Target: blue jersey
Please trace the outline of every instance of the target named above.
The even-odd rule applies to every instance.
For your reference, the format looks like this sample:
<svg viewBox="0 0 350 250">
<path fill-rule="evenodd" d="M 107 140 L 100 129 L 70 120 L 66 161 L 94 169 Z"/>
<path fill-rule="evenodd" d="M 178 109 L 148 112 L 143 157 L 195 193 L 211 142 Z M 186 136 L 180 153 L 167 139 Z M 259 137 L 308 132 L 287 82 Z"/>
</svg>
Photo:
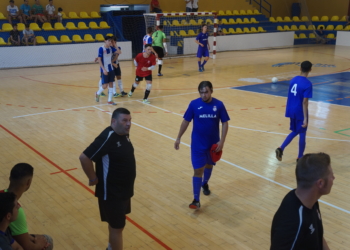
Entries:
<svg viewBox="0 0 350 250">
<path fill-rule="evenodd" d="M 223 123 L 228 121 L 230 119 L 223 103 L 213 97 L 210 103 L 205 102 L 200 98 L 194 100 L 190 103 L 188 108 L 184 115 L 184 119 L 190 123 L 193 118 L 193 127 L 191 141 L 191 146 L 192 150 L 197 150 L 201 151 L 210 149 L 212 145 L 220 141 L 219 128 L 220 121 Z"/>
<path fill-rule="evenodd" d="M 113 70 L 112 67 L 112 56 L 115 51 L 116 53 L 116 49 L 113 47 L 105 48 L 103 45 L 101 48 L 100 46 L 98 53 L 98 57 L 100 57 L 103 65 L 107 72 L 109 72 Z M 103 73 L 103 69 L 101 68 L 100 67 L 101 73 Z"/>
<path fill-rule="evenodd" d="M 196 38 L 196 40 L 200 43 L 204 45 L 203 49 L 204 48 L 205 49 L 209 48 L 207 47 L 208 41 L 208 37 L 209 37 L 208 33 L 202 33 L 202 32 L 198 34 Z M 199 47 L 201 47 L 200 44 Z"/>
<path fill-rule="evenodd" d="M 23 4 L 20 6 L 20 9 L 23 13 L 24 14 L 28 16 L 30 15 L 30 9 L 31 9 L 29 5 Z"/>
<path fill-rule="evenodd" d="M 295 76 L 290 82 L 290 83 L 287 102 L 286 108 L 286 112 L 285 116 L 288 117 L 299 120 L 303 120 L 304 119 L 303 108 L 303 99 L 306 98 L 312 98 L 312 84 L 306 77 L 300 76 Z"/>
<path fill-rule="evenodd" d="M 143 39 L 143 49 L 145 49 L 145 45 L 148 44 L 152 44 L 152 36 L 146 35 L 145 35 Z"/>
</svg>

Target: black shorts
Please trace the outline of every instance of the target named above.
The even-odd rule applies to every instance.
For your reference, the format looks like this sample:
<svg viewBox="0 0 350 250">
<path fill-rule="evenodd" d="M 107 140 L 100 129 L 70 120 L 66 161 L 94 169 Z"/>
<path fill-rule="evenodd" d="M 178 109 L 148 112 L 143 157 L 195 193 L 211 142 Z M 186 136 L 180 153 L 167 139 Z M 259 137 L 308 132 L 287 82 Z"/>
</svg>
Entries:
<svg viewBox="0 0 350 250">
<path fill-rule="evenodd" d="M 138 82 L 143 81 L 143 79 L 144 77 L 146 81 L 152 81 L 152 75 L 147 75 L 149 76 L 143 77 L 136 76 L 135 81 Z"/>
<path fill-rule="evenodd" d="M 102 198 L 98 197 L 99 208 L 100 212 L 101 221 L 104 221 L 108 223 L 112 228 L 116 229 L 120 229 L 125 227 L 126 221 L 126 214 L 129 214 L 131 211 L 131 201 L 130 199 L 126 200 L 121 200 L 115 199 L 105 200 Z"/>
<path fill-rule="evenodd" d="M 162 47 L 157 46 L 153 46 L 153 48 L 158 55 L 158 58 L 163 58 L 164 56 L 164 51 Z"/>
<path fill-rule="evenodd" d="M 115 76 L 121 76 L 121 71 L 119 63 L 117 64 L 118 66 L 118 68 L 113 67 L 114 69 Z"/>
<path fill-rule="evenodd" d="M 109 71 L 107 75 L 104 75 L 104 73 L 101 73 L 102 83 L 103 84 L 109 84 L 110 82 L 114 82 L 115 76 L 114 71 Z"/>
</svg>

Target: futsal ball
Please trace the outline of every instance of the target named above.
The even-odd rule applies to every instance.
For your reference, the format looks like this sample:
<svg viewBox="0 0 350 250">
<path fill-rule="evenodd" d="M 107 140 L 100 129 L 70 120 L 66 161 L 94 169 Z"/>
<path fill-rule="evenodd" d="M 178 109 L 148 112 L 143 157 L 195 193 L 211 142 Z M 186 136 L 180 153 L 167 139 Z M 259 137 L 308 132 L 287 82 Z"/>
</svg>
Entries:
<svg viewBox="0 0 350 250">
<path fill-rule="evenodd" d="M 278 78 L 277 77 L 273 77 L 272 80 L 273 84 L 274 83 L 278 82 Z"/>
</svg>

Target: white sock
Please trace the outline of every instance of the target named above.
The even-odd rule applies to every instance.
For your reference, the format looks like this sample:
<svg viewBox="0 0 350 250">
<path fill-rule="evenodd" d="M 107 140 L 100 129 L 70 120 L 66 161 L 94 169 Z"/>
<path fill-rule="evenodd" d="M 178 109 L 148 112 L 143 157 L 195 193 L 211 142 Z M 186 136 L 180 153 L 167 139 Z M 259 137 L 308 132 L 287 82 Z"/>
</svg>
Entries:
<svg viewBox="0 0 350 250">
<path fill-rule="evenodd" d="M 99 91 L 98 89 L 97 93 L 99 96 L 103 91 L 104 90 L 102 86 L 100 86 Z"/>
<path fill-rule="evenodd" d="M 119 81 L 118 79 L 118 84 L 121 94 L 123 91 L 123 84 L 121 79 Z"/>
<path fill-rule="evenodd" d="M 117 93 L 116 90 L 116 84 L 117 83 L 113 82 L 113 95 Z"/>
<path fill-rule="evenodd" d="M 112 101 L 113 93 L 113 86 L 111 89 L 109 86 L 108 91 L 108 102 L 111 102 Z"/>
<path fill-rule="evenodd" d="M 99 88 L 102 87 L 102 79 L 100 77 L 99 84 Z"/>
</svg>

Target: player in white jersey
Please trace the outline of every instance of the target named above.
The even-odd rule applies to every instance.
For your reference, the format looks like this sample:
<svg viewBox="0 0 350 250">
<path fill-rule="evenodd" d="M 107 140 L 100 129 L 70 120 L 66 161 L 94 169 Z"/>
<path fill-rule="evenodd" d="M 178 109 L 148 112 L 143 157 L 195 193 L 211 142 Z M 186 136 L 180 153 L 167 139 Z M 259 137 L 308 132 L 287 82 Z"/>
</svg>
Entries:
<svg viewBox="0 0 350 250">
<path fill-rule="evenodd" d="M 121 52 L 121 48 L 117 46 L 117 39 L 115 35 L 113 38 L 112 45 L 116 50 L 116 55 L 115 53 L 112 57 L 112 63 L 115 74 L 115 76 L 118 82 L 118 86 L 120 91 L 120 93 L 117 93 L 116 90 L 116 83 L 114 80 L 113 85 L 113 89 L 114 93 L 113 97 L 123 97 L 127 95 L 126 91 L 125 93 L 124 91 L 122 82 L 121 77 L 121 70 L 120 65 L 118 59 L 119 55 L 123 52 Z"/>
<path fill-rule="evenodd" d="M 152 41 L 153 27 L 148 27 L 147 30 L 147 34 L 144 36 L 143 41 L 143 52 L 145 52 L 145 45 L 148 44 L 152 44 L 153 40 Z M 154 55 L 155 53 L 156 58 L 158 58 L 158 55 L 153 48 L 154 47 L 151 47 L 151 51 L 152 51 Z"/>
</svg>

